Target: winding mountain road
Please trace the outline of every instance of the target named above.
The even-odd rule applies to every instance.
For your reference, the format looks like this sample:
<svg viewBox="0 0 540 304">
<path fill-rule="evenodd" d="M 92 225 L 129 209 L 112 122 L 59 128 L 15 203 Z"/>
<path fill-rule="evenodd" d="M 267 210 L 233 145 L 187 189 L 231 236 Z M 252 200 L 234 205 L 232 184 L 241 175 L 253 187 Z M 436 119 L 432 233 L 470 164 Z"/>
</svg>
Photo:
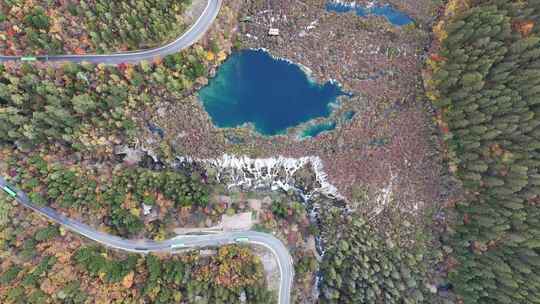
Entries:
<svg viewBox="0 0 540 304">
<path fill-rule="evenodd" d="M 165 252 L 172 253 L 181 250 L 240 243 L 246 243 L 264 246 L 272 252 L 277 259 L 281 278 L 278 295 L 280 304 L 289 304 L 292 285 L 294 275 L 293 260 L 287 249 L 280 240 L 269 234 L 252 231 L 240 232 L 231 232 L 203 235 L 180 235 L 174 238 L 163 241 L 156 241 L 144 239 L 134 240 L 125 239 L 98 231 L 84 223 L 71 219 L 48 207 L 37 206 L 31 202 L 26 193 L 8 184 L 6 180 L 0 176 L 0 188 L 13 190 L 11 194 L 21 205 L 42 215 L 72 231 L 104 245 L 108 247 L 135 253 Z M 200 39 L 209 28 L 215 19 L 221 7 L 222 0 L 209 0 L 202 14 L 197 20 L 181 37 L 170 43 L 157 48 L 138 51 L 99 55 L 70 55 L 36 56 L 37 60 L 52 61 L 90 62 L 97 64 L 101 63 L 108 64 L 135 63 L 145 60 L 149 60 L 175 53 L 190 46 Z M 0 63 L 8 61 L 21 60 L 23 56 L 0 56 Z"/>
<path fill-rule="evenodd" d="M 128 52 L 124 52 L 109 54 L 65 55 L 54 55 L 35 56 L 38 60 L 51 61 L 91 62 L 97 64 L 101 63 L 108 64 L 135 63 L 145 60 L 150 60 L 159 57 L 163 57 L 177 52 L 190 46 L 200 39 L 210 27 L 217 16 L 222 4 L 222 0 L 208 0 L 207 4 L 203 12 L 193 25 L 181 36 L 175 40 L 163 46 L 151 49 Z M 0 56 L 0 62 L 19 60 L 25 56 Z"/>
<path fill-rule="evenodd" d="M 125 239 L 95 230 L 95 229 L 81 222 L 71 219 L 48 207 L 37 206 L 31 202 L 26 193 L 8 184 L 4 178 L 0 176 L 0 188 L 13 190 L 12 197 L 23 206 L 32 210 L 42 215 L 72 231 L 108 247 L 126 251 L 134 253 L 145 254 L 152 252 L 158 252 L 173 253 L 179 250 L 193 249 L 214 246 L 220 246 L 230 244 L 244 243 L 264 246 L 272 252 L 277 259 L 281 280 L 278 295 L 280 304 L 290 304 L 290 295 L 294 274 L 293 261 L 287 249 L 280 240 L 270 234 L 262 233 L 253 231 L 237 232 L 226 232 L 217 234 L 199 235 L 180 235 L 174 238 L 162 241 L 156 241 L 145 239 Z"/>
</svg>

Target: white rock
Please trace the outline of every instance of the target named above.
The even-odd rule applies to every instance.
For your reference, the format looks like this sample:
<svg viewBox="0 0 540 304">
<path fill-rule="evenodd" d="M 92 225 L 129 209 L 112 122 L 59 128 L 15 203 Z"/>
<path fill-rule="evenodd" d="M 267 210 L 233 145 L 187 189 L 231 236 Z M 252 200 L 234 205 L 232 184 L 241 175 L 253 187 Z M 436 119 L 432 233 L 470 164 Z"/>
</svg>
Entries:
<svg viewBox="0 0 540 304">
<path fill-rule="evenodd" d="M 151 210 L 152 210 L 152 206 L 151 205 L 147 205 L 143 203 L 142 205 L 143 209 L 143 213 L 145 216 L 149 214 L 150 214 Z"/>
</svg>

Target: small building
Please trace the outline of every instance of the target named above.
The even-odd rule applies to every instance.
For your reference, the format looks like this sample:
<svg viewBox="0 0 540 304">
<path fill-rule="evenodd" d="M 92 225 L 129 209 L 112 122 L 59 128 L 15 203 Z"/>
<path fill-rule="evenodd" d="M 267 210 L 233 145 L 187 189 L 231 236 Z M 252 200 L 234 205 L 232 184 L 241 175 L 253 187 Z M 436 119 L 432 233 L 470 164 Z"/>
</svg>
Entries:
<svg viewBox="0 0 540 304">
<path fill-rule="evenodd" d="M 279 36 L 279 29 L 277 28 L 270 28 L 268 32 L 268 35 L 271 36 Z"/>
</svg>

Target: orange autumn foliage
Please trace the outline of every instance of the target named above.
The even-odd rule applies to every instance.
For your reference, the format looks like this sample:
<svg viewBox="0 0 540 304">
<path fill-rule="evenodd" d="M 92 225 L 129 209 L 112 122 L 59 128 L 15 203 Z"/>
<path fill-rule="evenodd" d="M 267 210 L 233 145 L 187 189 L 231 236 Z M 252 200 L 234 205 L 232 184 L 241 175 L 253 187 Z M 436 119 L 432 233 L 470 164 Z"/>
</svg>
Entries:
<svg viewBox="0 0 540 304">
<path fill-rule="evenodd" d="M 247 248 L 241 248 L 233 246 L 225 246 L 218 249 L 218 253 L 210 262 L 210 263 L 198 269 L 196 276 L 197 280 L 204 281 L 211 281 L 216 284 L 228 288 L 234 288 L 254 284 L 256 281 L 261 279 L 258 275 L 250 273 L 249 266 L 256 262 L 256 259 L 252 252 Z"/>
<path fill-rule="evenodd" d="M 532 20 L 524 20 L 522 21 L 517 21 L 513 22 L 512 26 L 514 30 L 518 31 L 520 33 L 522 37 L 526 37 L 529 36 L 533 29 L 535 24 Z"/>
<path fill-rule="evenodd" d="M 433 61 L 438 62 L 446 61 L 447 59 L 439 54 L 435 53 L 430 55 L 430 59 Z"/>
<path fill-rule="evenodd" d="M 74 50 L 74 53 L 77 55 L 84 55 L 86 53 L 85 50 L 80 47 L 76 47 Z"/>
</svg>

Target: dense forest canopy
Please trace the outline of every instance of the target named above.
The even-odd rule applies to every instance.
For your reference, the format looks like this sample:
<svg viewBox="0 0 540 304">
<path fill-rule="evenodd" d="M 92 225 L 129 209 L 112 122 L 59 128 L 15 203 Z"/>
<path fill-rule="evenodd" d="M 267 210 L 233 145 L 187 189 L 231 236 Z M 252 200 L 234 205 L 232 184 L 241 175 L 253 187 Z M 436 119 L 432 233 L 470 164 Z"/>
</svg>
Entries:
<svg viewBox="0 0 540 304">
<path fill-rule="evenodd" d="M 448 144 L 451 162 L 450 167 L 464 184 L 466 199 L 457 205 L 458 220 L 453 230 L 454 257 L 457 265 L 449 274 L 457 293 L 467 303 L 540 303 L 540 158 L 540 1 L 482 1 L 451 22 L 446 29 L 448 36 L 443 42 L 430 84 L 433 90 L 429 93 L 442 114 L 441 126 Z"/>
<path fill-rule="evenodd" d="M 162 63 L 153 63 L 143 62 L 137 65 L 107 66 L 101 65 L 65 63 L 59 67 L 50 67 L 39 64 L 10 64 L 0 65 L 0 143 L 15 143 L 20 147 L 30 147 L 38 144 L 59 142 L 83 151 L 97 147 L 107 148 L 111 152 L 111 147 L 134 134 L 135 128 L 132 115 L 143 106 L 151 104 L 156 98 L 174 102 L 182 91 L 191 88 L 197 78 L 206 75 L 207 69 L 203 60 L 205 53 L 200 50 L 191 50 L 166 57 Z"/>
<path fill-rule="evenodd" d="M 329 245 L 321 265 L 321 270 L 324 275 L 321 284 L 321 303 L 420 303 L 429 302 L 428 291 L 425 284 L 427 269 L 424 256 L 418 252 L 397 247 L 389 238 L 384 238 L 369 224 L 364 220 L 355 216 L 342 219 L 335 215 L 325 217 L 325 225 L 336 225 L 340 227 L 338 235 L 334 236 L 336 241 Z"/>
<path fill-rule="evenodd" d="M 7 0 L 0 2 L 0 38 L 0 54 L 7 55 L 52 54 L 65 54 L 104 53 L 117 51 L 136 50 L 159 46 L 175 39 L 186 29 L 183 14 L 192 0 L 175 1 L 159 0 L 132 0 L 110 1 L 105 0 L 65 1 L 49 1 Z"/>
</svg>

